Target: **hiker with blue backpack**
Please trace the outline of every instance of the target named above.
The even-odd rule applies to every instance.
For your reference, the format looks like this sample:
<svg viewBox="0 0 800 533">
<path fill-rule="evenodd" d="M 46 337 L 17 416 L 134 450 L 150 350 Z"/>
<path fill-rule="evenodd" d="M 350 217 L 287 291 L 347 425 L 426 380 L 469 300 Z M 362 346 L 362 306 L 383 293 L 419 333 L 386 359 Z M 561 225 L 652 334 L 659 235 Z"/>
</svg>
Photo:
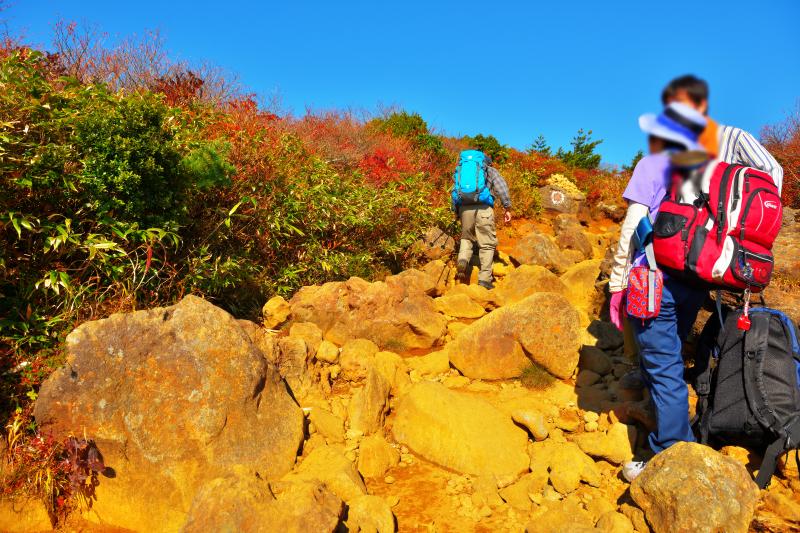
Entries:
<svg viewBox="0 0 800 533">
<path fill-rule="evenodd" d="M 497 169 L 492 166 L 491 157 L 479 150 L 472 149 L 461 152 L 457 166 L 454 172 L 454 184 L 452 192 L 452 208 L 460 220 L 462 227 L 460 245 L 457 261 L 457 269 L 459 277 L 466 282 L 475 246 L 477 246 L 480 265 L 478 280 L 480 286 L 490 289 L 494 288 L 492 269 L 497 243 L 494 209 L 495 198 L 499 199 L 504 209 L 504 220 L 507 224 L 511 219 L 511 203 L 508 185 Z"/>
<path fill-rule="evenodd" d="M 623 197 L 629 202 L 609 286 L 611 319 L 620 330 L 624 315 L 629 318 L 640 353 L 642 377 L 650 393 L 656 416 L 655 430 L 648 437 L 650 448 L 657 453 L 678 442 L 696 440 L 689 417 L 688 388 L 684 378 L 682 346 L 710 289 L 723 289 L 743 293 L 744 307 L 723 320 L 721 310 L 716 364 L 709 364 L 698 389 L 698 431 L 703 442 L 753 442 L 752 438 L 769 446 L 759 484 L 767 483 L 779 453 L 797 446 L 800 435 L 800 391 L 794 365 L 797 350 L 793 323 L 781 319 L 782 314 L 763 309 L 750 310 L 749 294 L 760 292 L 769 283 L 774 262 L 770 251 L 781 225 L 780 183 L 769 172 L 713 159 L 698 141 L 708 122 L 701 112 L 685 103 L 671 102 L 660 115 L 643 115 L 639 120 L 642 130 L 649 134 L 650 154 L 637 163 Z M 646 468 L 646 462 L 636 461 L 623 465 L 623 476 L 631 482 Z M 724 376 L 726 386 L 716 386 Z"/>
</svg>

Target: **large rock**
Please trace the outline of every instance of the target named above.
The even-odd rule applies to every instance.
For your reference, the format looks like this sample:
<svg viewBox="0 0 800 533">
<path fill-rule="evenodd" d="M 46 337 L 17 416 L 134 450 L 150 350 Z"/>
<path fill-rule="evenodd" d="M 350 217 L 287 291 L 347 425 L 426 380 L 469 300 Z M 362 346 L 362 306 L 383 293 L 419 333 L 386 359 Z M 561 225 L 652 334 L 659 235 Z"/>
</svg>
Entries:
<svg viewBox="0 0 800 533">
<path fill-rule="evenodd" d="M 293 324 L 290 329 L 290 336 L 300 338 L 305 342 L 310 358 L 315 356 L 322 341 L 322 332 L 315 324 L 298 322 Z"/>
<path fill-rule="evenodd" d="M 430 461 L 460 472 L 477 475 L 490 475 L 501 481 L 511 482 L 528 470 L 529 459 L 526 451 L 527 433 L 515 425 L 510 418 L 482 399 L 448 389 L 441 384 L 430 382 L 421 382 L 411 387 L 398 406 L 392 431 L 396 440 Z"/>
<path fill-rule="evenodd" d="M 596 340 L 596 347 L 602 350 L 614 350 L 622 346 L 624 342 L 623 335 L 612 323 L 599 320 L 595 320 L 588 326 L 588 331 Z"/>
<path fill-rule="evenodd" d="M 277 360 L 277 368 L 280 374 L 288 383 L 295 396 L 299 395 L 311 385 L 311 376 L 308 370 L 309 354 L 309 349 L 304 339 L 299 337 L 290 336 L 288 337 L 282 337 L 277 340 L 278 355 Z"/>
<path fill-rule="evenodd" d="M 385 280 L 386 284 L 391 287 L 398 286 L 409 293 L 423 293 L 432 296 L 436 295 L 437 291 L 437 280 L 431 275 L 426 272 L 416 269 L 410 269 L 395 275 L 387 276 Z"/>
<path fill-rule="evenodd" d="M 395 526 L 395 518 L 389 506 L 384 499 L 378 496 L 368 495 L 364 495 L 355 499 L 349 503 L 348 507 L 347 530 L 353 533 L 394 533 L 396 529 Z"/>
<path fill-rule="evenodd" d="M 584 232 L 577 218 L 571 215 L 561 214 L 556 219 L 553 224 L 556 237 L 556 244 L 563 250 L 573 250 L 578 252 L 583 259 L 590 259 L 593 254 L 593 248 L 591 242 Z"/>
<path fill-rule="evenodd" d="M 748 531 L 760 492 L 745 467 L 735 460 L 698 443 L 677 443 L 654 457 L 631 485 L 630 491 L 633 499 L 642 510 L 654 533 L 664 533 L 677 531 L 743 533 Z"/>
<path fill-rule="evenodd" d="M 445 315 L 456 318 L 478 318 L 484 315 L 485 311 L 484 307 L 475 302 L 466 293 L 453 293 L 437 298 L 434 302 L 437 310 Z"/>
<path fill-rule="evenodd" d="M 477 284 L 457 284 L 448 293 L 448 295 L 465 294 L 471 299 L 485 309 L 492 309 L 498 307 L 500 303 L 496 289 L 489 290 Z"/>
<path fill-rule="evenodd" d="M 425 233 L 420 240 L 417 241 L 413 247 L 413 252 L 420 253 L 429 259 L 434 260 L 440 259 L 448 257 L 454 253 L 456 245 L 455 239 L 439 228 L 435 227 L 431 227 Z"/>
<path fill-rule="evenodd" d="M 595 283 L 600 273 L 600 267 L 601 259 L 583 261 L 571 267 L 560 277 L 560 281 L 567 287 L 566 295 L 568 299 L 578 310 L 582 311 L 588 315 L 595 315 L 597 311 L 598 295 L 595 287 Z"/>
<path fill-rule="evenodd" d="M 37 498 L 33 499 L 15 498 L 13 499 L 0 499 L 0 531 L 7 533 L 22 533 L 51 531 L 53 529 L 48 512 L 43 502 Z"/>
<path fill-rule="evenodd" d="M 546 461 L 549 471 L 549 479 L 555 490 L 564 495 L 576 491 L 582 482 L 596 487 L 600 486 L 601 477 L 599 469 L 591 458 L 582 451 L 576 444 L 571 442 L 557 443 L 549 441 L 544 441 L 531 446 L 529 450 L 531 457 L 531 469 L 534 471 L 538 470 L 537 466 Z M 544 457 L 536 457 L 539 453 Z"/>
<path fill-rule="evenodd" d="M 613 423 L 606 433 L 597 432 L 580 434 L 575 436 L 575 442 L 586 454 L 599 459 L 603 459 L 614 464 L 621 464 L 632 459 L 637 437 L 637 431 L 635 426 L 618 423 Z"/>
<path fill-rule="evenodd" d="M 395 466 L 399 463 L 399 452 L 392 446 L 388 443 L 382 434 L 378 433 L 363 438 L 359 445 L 358 470 L 361 475 L 366 478 L 375 478 L 384 476 L 389 469 Z"/>
<path fill-rule="evenodd" d="M 445 373 L 450 370 L 448 355 L 446 350 L 442 350 L 422 356 L 407 358 L 405 361 L 409 368 L 421 375 L 436 375 Z"/>
<path fill-rule="evenodd" d="M 552 185 L 547 185 L 539 189 L 539 194 L 542 201 L 542 207 L 545 209 L 563 213 L 578 213 L 581 209 L 586 198 L 582 195 L 572 194 L 560 187 Z"/>
<path fill-rule="evenodd" d="M 593 524 L 592 518 L 588 511 L 579 504 L 579 500 L 570 498 L 559 501 L 546 502 L 525 529 L 526 533 L 598 533 Z"/>
<path fill-rule="evenodd" d="M 569 289 L 557 276 L 542 266 L 522 265 L 506 276 L 497 286 L 495 290 L 498 300 L 504 305 L 509 305 L 520 301 L 535 293 L 542 292 L 549 292 L 565 295 L 569 294 Z"/>
<path fill-rule="evenodd" d="M 454 270 L 448 264 L 441 260 L 437 259 L 429 262 L 422 267 L 422 271 L 430 276 L 433 280 L 435 284 L 435 292 L 438 296 L 444 293 L 448 286 L 452 277 L 454 277 Z"/>
<path fill-rule="evenodd" d="M 284 481 L 292 482 L 301 481 L 316 481 L 324 483 L 333 493 L 346 502 L 366 493 L 366 488 L 362 479 L 352 463 L 347 458 L 340 447 L 330 445 L 326 445 L 314 449 L 300 464 L 296 470 L 285 476 Z"/>
<path fill-rule="evenodd" d="M 530 497 L 537 494 L 541 493 L 548 482 L 548 476 L 546 471 L 544 472 L 532 472 L 524 475 L 516 482 L 500 490 L 499 495 L 503 500 L 516 509 L 527 513 L 531 508 L 532 501 Z"/>
<path fill-rule="evenodd" d="M 319 434 L 325 438 L 328 444 L 337 443 L 343 443 L 345 439 L 344 423 L 342 418 L 323 408 L 313 407 L 308 414 L 309 422 L 313 424 Z"/>
<path fill-rule="evenodd" d="M 91 516 L 106 523 L 135 530 L 177 530 L 184 523 L 193 495 L 204 482 L 228 473 L 234 465 L 241 465 L 269 480 L 290 471 L 303 438 L 303 416 L 276 370 L 266 360 L 237 321 L 226 312 L 197 297 L 188 296 L 175 306 L 112 316 L 106 319 L 83 324 L 66 337 L 67 363 L 42 385 L 34 413 L 41 430 L 59 436 L 87 434 L 96 442 L 114 476 L 101 478 Z"/>
<path fill-rule="evenodd" d="M 349 381 L 360 381 L 366 377 L 369 369 L 373 364 L 375 356 L 379 350 L 378 345 L 367 339 L 352 339 L 343 345 L 340 355 L 340 364 L 342 371 L 342 376 Z"/>
<path fill-rule="evenodd" d="M 372 364 L 377 371 L 381 374 L 390 386 L 391 391 L 396 395 L 408 384 L 409 378 L 405 359 L 392 352 L 384 351 L 376 353 L 372 360 Z"/>
<path fill-rule="evenodd" d="M 558 273 L 563 272 L 573 263 L 563 255 L 556 244 L 545 235 L 538 233 L 532 233 L 519 240 L 511 251 L 509 255 L 516 263 L 524 265 L 539 265 Z"/>
<path fill-rule="evenodd" d="M 432 298 L 414 287 L 413 283 L 395 283 L 379 282 L 371 283 L 355 277 L 345 282 L 332 282 L 319 286 L 303 287 L 291 300 L 292 316 L 295 321 L 312 322 L 318 325 L 327 339 L 341 346 L 349 339 L 364 338 L 375 342 L 380 348 L 395 351 L 400 351 L 417 348 L 429 348 L 435 345 L 445 333 L 447 321 L 445 317 L 436 311 Z"/>
<path fill-rule="evenodd" d="M 605 533 L 634 533 L 634 527 L 631 521 L 624 514 L 614 511 L 603 514 L 596 524 L 596 529 Z"/>
<path fill-rule="evenodd" d="M 579 314 L 562 295 L 551 293 L 536 293 L 519 302 L 496 310 L 463 329 L 447 348 L 451 364 L 464 375 L 474 379 L 506 379 L 520 376 L 524 368 L 534 362 L 555 376 L 562 378 L 570 377 L 578 364 L 579 332 Z"/>
<path fill-rule="evenodd" d="M 280 296 L 276 296 L 267 301 L 262 310 L 262 317 L 264 322 L 264 326 L 269 329 L 276 328 L 285 322 L 288 318 L 291 312 L 291 308 L 286 300 Z"/>
<path fill-rule="evenodd" d="M 602 350 L 594 346 L 585 345 L 581 347 L 580 351 L 579 366 L 582 370 L 586 370 L 591 371 L 601 376 L 604 376 L 612 371 L 612 362 L 610 357 Z"/>
<path fill-rule="evenodd" d="M 204 533 L 214 531 L 226 531 L 248 533 L 257 533 L 271 531 L 302 533 L 309 531 L 320 532 L 332 532 L 336 530 L 343 513 L 343 501 L 321 484 L 312 482 L 278 483 L 270 485 L 254 475 L 233 474 L 228 476 L 211 480 L 195 496 L 186 522 L 181 531 L 185 533 Z"/>
<path fill-rule="evenodd" d="M 512 420 L 528 429 L 535 441 L 543 441 L 548 437 L 549 431 L 545 421 L 545 417 L 538 411 L 531 407 L 519 408 L 511 412 Z"/>
<path fill-rule="evenodd" d="M 272 332 L 258 324 L 247 320 L 237 320 L 239 324 L 247 334 L 253 343 L 264 355 L 267 360 L 273 364 L 277 364 L 277 354 L 275 337 Z"/>
<path fill-rule="evenodd" d="M 388 402 L 391 386 L 384 376 L 375 368 L 371 366 L 363 386 L 355 391 L 348 405 L 348 415 L 351 429 L 359 431 L 366 435 L 371 434 L 382 428 L 386 414 L 389 408 Z"/>
</svg>

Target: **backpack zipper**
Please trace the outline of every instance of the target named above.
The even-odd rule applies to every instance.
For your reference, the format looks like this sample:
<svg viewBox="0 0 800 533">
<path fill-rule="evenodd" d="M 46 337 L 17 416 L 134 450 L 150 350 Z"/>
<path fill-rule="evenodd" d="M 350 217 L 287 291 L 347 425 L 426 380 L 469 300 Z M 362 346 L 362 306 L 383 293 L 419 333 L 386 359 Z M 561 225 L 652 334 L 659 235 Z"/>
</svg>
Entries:
<svg viewBox="0 0 800 533">
<path fill-rule="evenodd" d="M 736 171 L 735 176 L 733 188 L 733 194 L 734 192 L 733 203 L 730 211 L 734 211 L 738 205 L 739 201 L 740 201 L 739 184 L 741 172 L 741 169 Z"/>
<path fill-rule="evenodd" d="M 736 168 L 734 165 L 729 165 L 724 171 L 721 180 L 718 199 L 717 224 L 717 241 L 720 245 L 722 241 L 723 228 L 726 221 L 726 214 L 724 209 L 725 199 L 727 198 L 727 194 L 728 180 L 729 182 L 731 172 Z"/>
<path fill-rule="evenodd" d="M 770 194 L 775 195 L 774 190 L 764 187 L 753 189 L 752 194 L 748 200 L 740 216 L 740 240 L 743 241 L 745 240 L 745 223 L 747 214 L 750 208 L 753 201 L 757 196 L 758 192 L 765 191 Z"/>
<path fill-rule="evenodd" d="M 773 181 L 772 178 L 768 179 L 757 174 L 752 173 L 748 172 L 745 176 L 750 177 L 763 181 L 772 186 L 775 187 L 774 179 Z"/>
<path fill-rule="evenodd" d="M 685 254 L 685 258 L 688 254 L 689 245 L 688 241 L 690 229 L 693 225 L 699 213 L 697 207 L 692 205 L 693 211 L 694 213 L 691 219 L 684 227 L 681 231 L 681 237 L 684 242 L 684 248 Z"/>
</svg>

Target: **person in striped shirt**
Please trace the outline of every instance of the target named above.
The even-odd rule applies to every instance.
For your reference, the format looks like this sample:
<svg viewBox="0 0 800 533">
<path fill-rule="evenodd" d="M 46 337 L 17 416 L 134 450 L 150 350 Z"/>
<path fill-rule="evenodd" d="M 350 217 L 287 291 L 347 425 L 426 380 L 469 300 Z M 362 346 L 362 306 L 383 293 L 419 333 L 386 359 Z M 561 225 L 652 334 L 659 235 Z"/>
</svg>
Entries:
<svg viewBox="0 0 800 533">
<path fill-rule="evenodd" d="M 783 169 L 770 153 L 749 133 L 738 128 L 718 124 L 708 116 L 709 104 L 709 88 L 707 82 L 693 75 L 683 75 L 670 81 L 663 90 L 661 98 L 666 112 L 670 103 L 679 103 L 687 105 L 703 114 L 706 119 L 706 126 L 700 133 L 698 143 L 712 156 L 728 163 L 745 165 L 769 173 L 780 191 L 782 189 Z M 626 357 L 635 362 L 638 358 L 638 349 L 634 340 L 630 323 L 626 320 L 624 324 L 624 352 Z M 639 368 L 635 368 L 622 377 L 619 385 L 622 389 L 631 390 L 642 389 L 644 385 Z M 693 131 L 696 126 L 689 124 L 682 124 Z M 671 118 L 678 120 L 682 118 L 673 114 Z"/>
<path fill-rule="evenodd" d="M 669 82 L 662 92 L 662 102 L 664 106 L 674 102 L 680 102 L 692 107 L 706 116 L 707 124 L 699 139 L 700 144 L 713 156 L 728 163 L 745 165 L 769 173 L 780 191 L 783 180 L 783 169 L 769 152 L 749 133 L 738 128 L 718 124 L 708 117 L 709 100 L 709 90 L 707 82 L 693 75 L 685 75 L 676 78 Z"/>
</svg>

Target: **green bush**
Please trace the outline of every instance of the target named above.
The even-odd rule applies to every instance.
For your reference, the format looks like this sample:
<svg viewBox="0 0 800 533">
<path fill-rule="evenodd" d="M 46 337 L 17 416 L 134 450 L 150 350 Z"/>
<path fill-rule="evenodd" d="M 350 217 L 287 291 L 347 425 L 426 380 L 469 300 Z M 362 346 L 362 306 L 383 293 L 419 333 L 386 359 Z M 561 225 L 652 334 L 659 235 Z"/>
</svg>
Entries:
<svg viewBox="0 0 800 533">
<path fill-rule="evenodd" d="M 184 224 L 191 197 L 206 188 L 226 182 L 231 166 L 224 162 L 221 145 L 198 140 L 190 142 L 179 138 L 179 111 L 164 104 L 160 96 L 149 93 L 112 94 L 102 85 L 81 86 L 72 79 L 57 78 L 49 71 L 47 59 L 39 52 L 19 51 L 0 60 L 0 81 L 5 89 L 0 96 L 0 119 L 2 126 L 0 221 L 2 228 L 3 260 L 0 264 L 0 327 L 3 340 L 16 348 L 34 350 L 52 345 L 65 327 L 113 299 L 150 300 L 174 274 L 167 250 L 176 250 L 181 240 L 178 230 Z"/>
<path fill-rule="evenodd" d="M 400 112 L 394 112 L 384 117 L 373 119 L 372 124 L 380 130 L 389 132 L 394 136 L 407 138 L 413 141 L 416 146 L 431 154 L 438 156 L 447 156 L 448 154 L 440 137 L 431 134 L 425 121 L 419 114 L 402 111 Z"/>
<path fill-rule="evenodd" d="M 505 162 L 509 155 L 509 148 L 505 145 L 501 144 L 498 139 L 491 135 L 486 135 L 480 134 L 473 137 L 467 137 L 464 139 L 472 148 L 480 150 L 489 155 L 495 164 L 501 164 Z"/>
</svg>

